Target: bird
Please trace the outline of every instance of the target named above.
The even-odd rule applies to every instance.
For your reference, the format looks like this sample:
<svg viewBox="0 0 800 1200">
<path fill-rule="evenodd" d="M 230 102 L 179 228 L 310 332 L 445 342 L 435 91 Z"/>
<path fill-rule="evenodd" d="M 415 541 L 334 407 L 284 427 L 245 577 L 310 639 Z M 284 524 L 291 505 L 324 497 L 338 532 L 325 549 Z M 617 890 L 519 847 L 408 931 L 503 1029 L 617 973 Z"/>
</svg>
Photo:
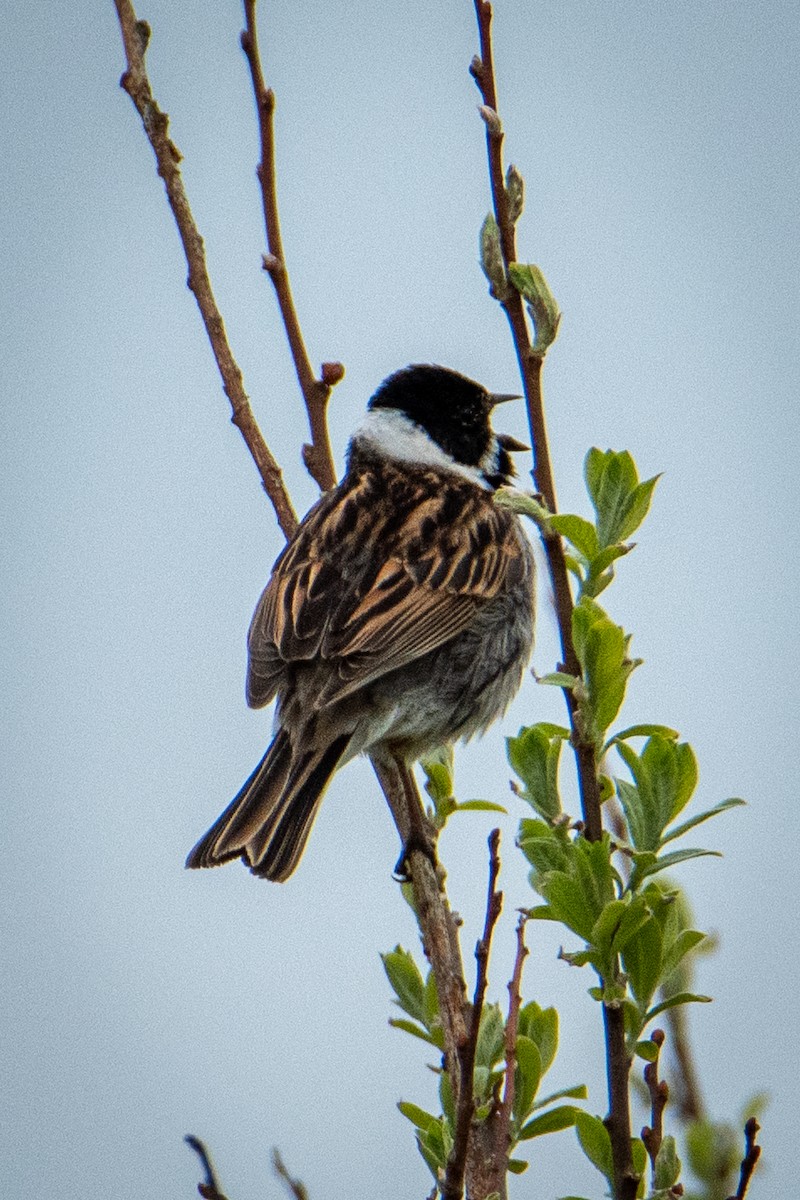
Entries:
<svg viewBox="0 0 800 1200">
<path fill-rule="evenodd" d="M 188 855 L 187 868 L 213 867 L 238 858 L 257 876 L 282 883 L 296 868 L 332 774 L 361 753 L 377 767 L 398 765 L 405 771 L 436 750 L 484 732 L 506 709 L 519 688 L 532 650 L 534 630 L 535 568 L 532 547 L 515 514 L 494 502 L 494 493 L 516 476 L 510 453 L 530 447 L 491 428 L 492 409 L 515 396 L 495 394 L 454 370 L 433 364 L 412 364 L 385 378 L 369 401 L 365 418 L 349 442 L 344 478 L 314 504 L 275 562 L 249 627 L 246 700 L 255 709 L 277 700 L 272 743 L 234 799 Z"/>
</svg>

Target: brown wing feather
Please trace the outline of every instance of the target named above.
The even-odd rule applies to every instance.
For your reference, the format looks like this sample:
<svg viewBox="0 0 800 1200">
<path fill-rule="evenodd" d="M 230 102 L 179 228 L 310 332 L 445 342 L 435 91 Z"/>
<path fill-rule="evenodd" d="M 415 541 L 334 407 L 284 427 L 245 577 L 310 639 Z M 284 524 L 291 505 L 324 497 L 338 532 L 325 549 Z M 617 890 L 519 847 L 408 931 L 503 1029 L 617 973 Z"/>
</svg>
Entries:
<svg viewBox="0 0 800 1200">
<path fill-rule="evenodd" d="M 325 703 L 353 692 L 366 683 L 437 648 L 468 627 L 477 608 L 520 580 L 529 568 L 515 517 L 494 504 L 490 494 L 473 484 L 432 469 L 410 477 L 388 463 L 349 476 L 311 510 L 291 544 L 280 557 L 254 615 L 249 637 L 248 700 L 256 706 L 269 702 L 280 685 L 285 664 L 322 656 L 338 668 L 320 701 Z M 376 564 L 375 547 L 382 549 Z"/>
</svg>

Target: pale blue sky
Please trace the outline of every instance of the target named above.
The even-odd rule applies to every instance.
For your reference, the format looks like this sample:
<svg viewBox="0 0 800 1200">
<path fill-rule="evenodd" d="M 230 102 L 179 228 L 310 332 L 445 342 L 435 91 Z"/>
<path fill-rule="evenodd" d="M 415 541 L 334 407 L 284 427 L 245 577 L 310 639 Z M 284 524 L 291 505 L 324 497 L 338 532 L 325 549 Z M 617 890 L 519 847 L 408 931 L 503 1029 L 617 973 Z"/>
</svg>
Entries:
<svg viewBox="0 0 800 1200">
<path fill-rule="evenodd" d="M 262 755 L 270 719 L 244 707 L 244 637 L 253 606 L 280 545 L 274 521 L 226 408 L 149 148 L 128 98 L 116 86 L 124 63 L 112 5 L 7 5 L 0 56 L 0 135 L 3 145 L 2 333 L 3 653 L 8 735 L 2 752 L 7 850 L 3 881 L 3 1185 L 13 1200 L 191 1197 L 199 1174 L 182 1134 L 207 1138 L 231 1200 L 280 1194 L 268 1171 L 268 1147 L 277 1144 L 314 1199 L 385 1200 L 427 1193 L 428 1179 L 396 1100 L 433 1101 L 423 1048 L 386 1026 L 390 998 L 377 953 L 416 936 L 389 873 L 398 853 L 392 826 L 367 767 L 354 763 L 334 782 L 298 874 L 283 888 L 256 881 L 236 864 L 218 872 L 184 873 L 183 857 Z M 723 945 L 697 982 L 718 1000 L 691 1015 L 711 1112 L 728 1119 L 752 1090 L 772 1089 L 763 1135 L 767 1167 L 752 1198 L 788 1196 L 796 1182 L 796 867 L 798 315 L 798 24 L 794 4 L 670 0 L 657 4 L 497 0 L 495 43 L 508 152 L 528 181 L 519 250 L 544 268 L 565 316 L 545 377 L 561 505 L 585 511 L 580 466 L 588 445 L 631 449 L 644 475 L 664 471 L 653 512 L 607 601 L 647 663 L 633 678 L 625 718 L 676 725 L 700 755 L 702 805 L 738 793 L 751 802 L 697 837 L 726 853 L 683 870 L 702 927 L 721 931 Z M 488 205 L 482 130 L 467 66 L 477 44 L 470 0 L 425 5 L 260 1 L 266 73 L 276 90 L 283 234 L 312 359 L 342 359 L 348 368 L 330 412 L 337 462 L 375 384 L 407 361 L 440 361 L 505 392 L 518 386 L 510 341 L 476 264 L 477 231 Z M 151 0 L 138 13 L 153 24 L 150 75 L 185 159 L 185 180 L 205 238 L 218 296 L 258 416 L 302 510 L 315 495 L 298 464 L 301 408 L 269 285 L 259 268 L 262 246 L 254 124 L 236 2 Z M 556 961 L 557 938 L 532 929 L 526 994 L 564 1009 L 564 1046 L 552 1086 L 587 1081 L 593 1111 L 604 1111 L 599 1012 L 584 994 L 592 979 Z M 502 737 L 527 719 L 561 719 L 561 698 L 528 682 L 507 724 L 458 757 L 458 794 L 507 798 Z M 457 821 L 442 845 L 469 952 L 482 919 L 487 818 Z M 536 1200 L 602 1189 L 565 1134 L 552 1138 L 511 1194 Z M 512 909 L 530 896 L 511 848 L 519 807 L 504 821 L 507 915 L 497 934 L 492 993 L 502 999 L 512 954 Z M 534 667 L 551 670 L 556 652 L 545 586 Z"/>
</svg>

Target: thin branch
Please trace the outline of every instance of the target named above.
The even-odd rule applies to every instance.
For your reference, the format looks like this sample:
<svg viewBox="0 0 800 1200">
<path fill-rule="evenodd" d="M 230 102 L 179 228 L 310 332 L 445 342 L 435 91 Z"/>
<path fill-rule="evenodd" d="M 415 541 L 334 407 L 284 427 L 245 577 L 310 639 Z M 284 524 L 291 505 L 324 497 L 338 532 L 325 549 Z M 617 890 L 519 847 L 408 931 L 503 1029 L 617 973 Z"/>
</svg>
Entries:
<svg viewBox="0 0 800 1200">
<path fill-rule="evenodd" d="M 328 432 L 326 414 L 332 388 L 344 377 L 344 367 L 337 362 L 323 363 L 320 378 L 316 377 L 310 364 L 292 295 L 282 242 L 277 196 L 274 126 L 275 93 L 265 85 L 258 44 L 255 13 L 257 0 L 244 0 L 246 29 L 241 33 L 241 44 L 249 65 L 258 115 L 261 149 L 261 159 L 257 171 L 262 193 L 268 252 L 263 258 L 263 266 L 272 281 L 307 412 L 311 435 L 311 444 L 302 447 L 305 466 L 323 492 L 336 485 L 336 475 Z"/>
<path fill-rule="evenodd" d="M 629 1083 L 631 1060 L 627 1048 L 623 1006 L 619 1001 L 602 1004 L 605 1036 L 607 1081 L 609 1102 L 609 1111 L 605 1124 L 610 1136 L 615 1178 L 615 1200 L 635 1200 L 639 1182 L 633 1163 L 631 1145 L 631 1125 Z"/>
<path fill-rule="evenodd" d="M 476 982 L 470 1020 L 469 1034 L 459 1053 L 460 1063 L 460 1086 L 457 1093 L 456 1116 L 453 1145 L 441 1187 L 441 1200 L 459 1200 L 463 1193 L 471 1127 L 474 1114 L 474 1068 L 482 1014 L 488 979 L 488 964 L 493 933 L 502 909 L 503 895 L 497 888 L 500 865 L 499 853 L 500 831 L 494 828 L 489 837 L 489 868 L 485 922 L 482 936 L 476 945 L 475 954 L 477 966 Z"/>
<path fill-rule="evenodd" d="M 490 186 L 505 268 L 517 260 L 515 228 L 506 191 L 502 157 L 503 129 L 499 113 L 491 35 L 492 7 L 488 0 L 474 0 L 480 43 L 480 55 L 473 58 L 470 69 L 483 99 L 482 117 L 485 123 Z M 526 398 L 534 458 L 533 481 L 551 513 L 558 509 L 550 455 L 542 391 L 543 352 L 533 347 L 521 295 L 510 285 L 498 299 L 508 319 Z M 623 1008 L 616 1003 L 603 1006 L 609 1100 L 607 1124 L 611 1138 L 616 1182 L 616 1200 L 633 1200 L 638 1186 L 632 1160 L 629 1091 L 630 1060 L 626 1049 Z M 601 839 L 603 829 L 596 748 L 584 731 L 573 690 L 563 690 L 571 724 L 571 741 L 576 759 L 585 837 L 592 842 Z M 561 537 L 552 532 L 542 536 L 554 598 L 564 669 L 573 676 L 582 674 L 572 638 L 573 601 Z"/>
<path fill-rule="evenodd" d="M 302 1182 L 292 1177 L 285 1165 L 277 1148 L 273 1148 L 272 1153 L 272 1164 L 275 1175 L 285 1183 L 288 1191 L 295 1200 L 308 1200 L 308 1194 L 307 1190 Z"/>
<path fill-rule="evenodd" d="M 669 1088 L 665 1081 L 659 1080 L 659 1056 L 654 1061 L 647 1064 L 644 1069 L 644 1080 L 647 1086 L 651 1103 L 651 1124 L 642 1129 L 641 1136 L 649 1157 L 655 1182 L 655 1168 L 657 1156 L 663 1140 L 663 1113 L 669 1098 Z M 657 1048 L 659 1055 L 665 1040 L 664 1032 L 657 1028 L 650 1036 L 650 1040 Z"/>
<path fill-rule="evenodd" d="M 137 19 L 131 0 L 114 0 L 128 64 L 119 84 L 130 97 L 139 114 L 156 158 L 158 175 L 163 179 L 168 199 L 182 242 L 188 268 L 188 286 L 195 296 L 232 411 L 232 421 L 238 427 L 256 465 L 282 531 L 288 540 L 299 523 L 283 482 L 281 470 L 257 426 L 243 383 L 242 373 L 231 352 L 223 320 L 213 293 L 205 260 L 204 245 L 191 211 L 179 167 L 182 155 L 168 134 L 169 118 L 159 107 L 153 96 L 145 65 L 145 55 L 151 32 L 148 24 Z"/>
<path fill-rule="evenodd" d="M 226 1200 L 221 1188 L 208 1152 L 203 1142 L 194 1135 L 186 1135 L 184 1140 L 196 1153 L 200 1158 L 206 1178 L 204 1183 L 198 1184 L 198 1193 L 206 1200 Z"/>
<path fill-rule="evenodd" d="M 510 285 L 500 302 L 509 322 L 526 400 L 534 458 L 533 480 L 550 513 L 557 513 L 557 500 L 551 462 L 542 391 L 543 353 L 534 350 L 521 295 Z M 495 119 L 484 118 L 491 192 L 505 266 L 517 261 L 515 225 L 510 213 L 503 171 L 502 147 L 504 135 L 499 115 L 491 35 L 492 8 L 488 0 L 474 0 L 480 40 L 480 57 L 473 58 L 470 69 L 480 91 L 486 108 L 490 109 Z M 572 729 L 572 744 L 576 753 L 585 836 L 594 842 L 602 836 L 602 824 L 597 764 L 594 746 L 586 739 L 578 718 L 577 703 L 571 690 L 564 691 Z M 572 618 L 573 602 L 562 542 L 559 535 L 552 531 L 541 535 L 552 585 L 563 660 L 563 669 L 574 676 L 581 674 L 572 639 Z"/>
<path fill-rule="evenodd" d="M 516 1054 L 520 1010 L 522 1004 L 521 985 L 524 962 L 528 951 L 524 941 L 527 916 L 524 912 L 520 912 L 516 930 L 517 946 L 513 973 L 508 985 L 509 997 L 509 1008 L 505 1034 L 505 1082 L 498 1129 L 499 1149 L 507 1156 L 511 1140 L 511 1124 L 515 1095 Z"/>
<path fill-rule="evenodd" d="M 754 1171 L 761 1154 L 761 1148 L 756 1141 L 760 1126 L 755 1117 L 751 1117 L 745 1124 L 745 1155 L 741 1163 L 739 1184 L 736 1193 L 727 1200 L 744 1200 Z"/>
</svg>

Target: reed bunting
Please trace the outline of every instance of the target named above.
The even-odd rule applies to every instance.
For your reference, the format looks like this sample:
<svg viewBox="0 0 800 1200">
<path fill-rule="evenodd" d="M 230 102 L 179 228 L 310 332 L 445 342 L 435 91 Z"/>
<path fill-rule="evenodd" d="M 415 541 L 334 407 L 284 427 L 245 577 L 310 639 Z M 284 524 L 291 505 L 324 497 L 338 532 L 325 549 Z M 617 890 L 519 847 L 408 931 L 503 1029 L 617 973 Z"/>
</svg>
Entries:
<svg viewBox="0 0 800 1200">
<path fill-rule="evenodd" d="M 350 441 L 345 478 L 315 504 L 277 560 L 251 621 L 246 696 L 251 708 L 277 701 L 273 740 L 257 767 L 222 815 L 188 855 L 188 868 L 210 867 L 240 857 L 256 876 L 285 881 L 298 865 L 325 788 L 335 770 L 362 752 L 379 765 L 392 762 L 404 768 L 438 748 L 482 732 L 504 711 L 519 688 L 533 642 L 534 564 L 531 547 L 515 515 L 492 500 L 496 488 L 510 482 L 515 473 L 509 452 L 528 447 L 491 429 L 490 416 L 495 404 L 515 397 L 493 394 L 458 373 L 439 366 L 414 364 L 388 377 L 371 398 L 365 420 Z"/>
</svg>

